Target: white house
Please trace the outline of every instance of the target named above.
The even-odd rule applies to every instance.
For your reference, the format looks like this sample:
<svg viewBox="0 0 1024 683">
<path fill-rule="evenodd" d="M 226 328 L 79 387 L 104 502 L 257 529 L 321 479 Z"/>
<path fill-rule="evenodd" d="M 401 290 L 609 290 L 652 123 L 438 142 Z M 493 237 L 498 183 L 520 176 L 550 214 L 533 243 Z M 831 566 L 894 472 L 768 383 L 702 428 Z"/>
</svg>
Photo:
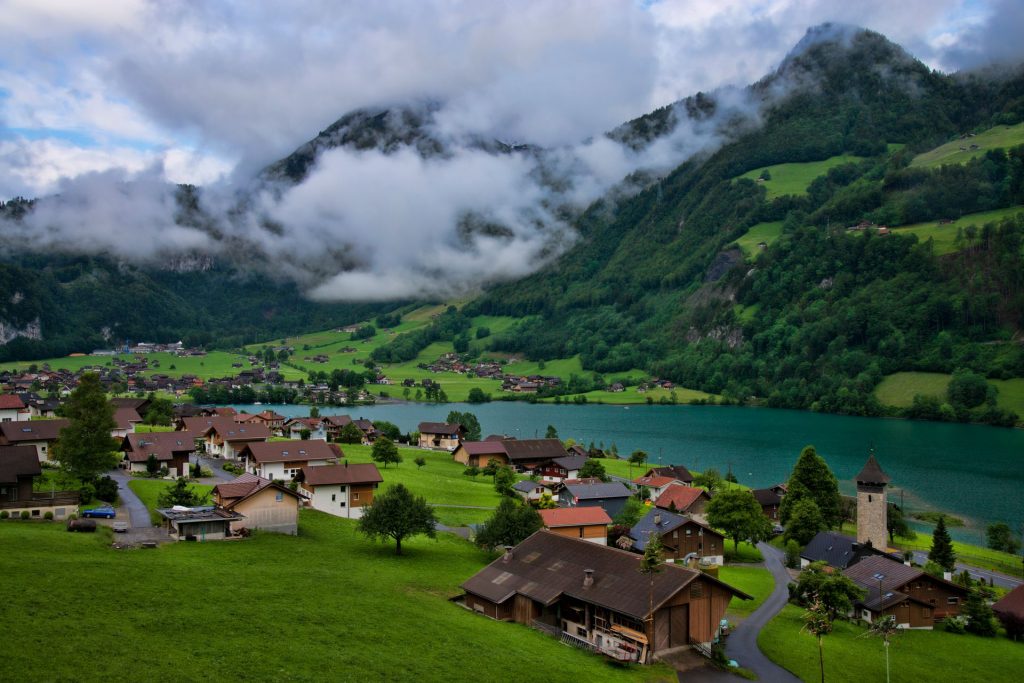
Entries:
<svg viewBox="0 0 1024 683">
<path fill-rule="evenodd" d="M 30 419 L 31 415 L 29 410 L 19 396 L 12 394 L 0 394 L 0 422 L 9 422 L 26 421 Z"/>
<path fill-rule="evenodd" d="M 111 432 L 111 436 L 115 438 L 122 439 L 128 435 L 135 432 L 135 426 L 143 421 L 135 408 L 129 407 L 120 407 L 115 410 L 114 418 L 116 423 L 115 427 Z"/>
<path fill-rule="evenodd" d="M 309 434 L 307 439 L 327 441 L 327 426 L 324 420 L 317 418 L 294 418 L 285 422 L 283 428 L 284 436 L 294 439 L 303 439 L 302 432 L 308 430 Z"/>
<path fill-rule="evenodd" d="M 66 419 L 57 419 L 55 420 L 41 420 L 0 423 L 0 445 L 19 445 L 35 447 L 40 462 L 52 461 L 51 452 L 53 444 L 57 441 L 61 429 L 71 423 Z"/>
<path fill-rule="evenodd" d="M 553 496 L 553 491 L 550 485 L 546 483 L 527 480 L 522 480 L 514 484 L 513 488 L 518 495 L 527 501 L 539 501 L 545 493 L 549 495 Z"/>
<path fill-rule="evenodd" d="M 247 445 L 264 442 L 270 437 L 270 431 L 266 425 L 257 423 L 239 423 L 229 418 L 216 418 L 213 423 L 198 435 L 204 439 L 206 452 L 211 455 L 226 459 L 235 459 L 241 457 L 241 453 Z"/>
<path fill-rule="evenodd" d="M 355 519 L 360 518 L 365 507 L 372 503 L 375 491 L 383 480 L 378 468 L 372 464 L 351 464 L 303 467 L 301 473 L 300 491 L 309 497 L 308 504 L 315 509 L 337 516 Z"/>
<path fill-rule="evenodd" d="M 281 480 L 288 481 L 296 477 L 304 467 L 316 467 L 334 464 L 345 455 L 336 444 L 329 444 L 325 441 L 317 440 L 291 440 L 285 441 L 248 443 L 239 455 L 247 472 L 271 480 Z"/>
</svg>

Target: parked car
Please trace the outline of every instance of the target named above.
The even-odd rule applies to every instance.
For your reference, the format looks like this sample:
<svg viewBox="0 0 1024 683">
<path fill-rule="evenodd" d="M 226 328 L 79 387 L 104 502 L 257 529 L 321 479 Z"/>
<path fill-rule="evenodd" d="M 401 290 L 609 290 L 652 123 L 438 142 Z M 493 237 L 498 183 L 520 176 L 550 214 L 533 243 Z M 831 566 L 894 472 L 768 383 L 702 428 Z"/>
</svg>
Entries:
<svg viewBox="0 0 1024 683">
<path fill-rule="evenodd" d="M 97 524 L 96 524 L 95 520 L 89 519 L 74 519 L 68 521 L 67 528 L 68 532 L 95 532 Z"/>
<path fill-rule="evenodd" d="M 86 510 L 81 513 L 82 518 L 105 518 L 112 519 L 116 517 L 116 512 L 112 506 L 102 506 L 95 508 Z"/>
<path fill-rule="evenodd" d="M 124 521 L 116 521 L 112 523 L 112 528 L 114 532 L 118 532 L 120 533 L 127 532 L 129 528 L 128 523 Z"/>
</svg>

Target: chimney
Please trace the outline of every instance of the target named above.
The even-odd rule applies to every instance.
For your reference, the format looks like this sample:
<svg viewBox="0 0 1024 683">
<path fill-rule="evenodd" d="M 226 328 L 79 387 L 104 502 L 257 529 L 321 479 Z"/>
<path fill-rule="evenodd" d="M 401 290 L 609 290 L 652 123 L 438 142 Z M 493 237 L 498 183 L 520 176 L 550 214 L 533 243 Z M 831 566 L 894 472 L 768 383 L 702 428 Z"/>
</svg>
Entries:
<svg viewBox="0 0 1024 683">
<path fill-rule="evenodd" d="M 653 519 L 654 523 L 656 526 L 660 526 L 661 522 L 661 517 L 660 513 L 656 513 Z"/>
<path fill-rule="evenodd" d="M 594 581 L 593 577 L 594 571 L 593 569 L 584 569 L 584 573 L 585 575 L 583 583 L 583 587 L 588 587 L 592 586 Z"/>
<path fill-rule="evenodd" d="M 504 554 L 502 560 L 503 562 L 508 563 L 513 557 L 512 546 L 506 545 L 504 548 Z"/>
</svg>

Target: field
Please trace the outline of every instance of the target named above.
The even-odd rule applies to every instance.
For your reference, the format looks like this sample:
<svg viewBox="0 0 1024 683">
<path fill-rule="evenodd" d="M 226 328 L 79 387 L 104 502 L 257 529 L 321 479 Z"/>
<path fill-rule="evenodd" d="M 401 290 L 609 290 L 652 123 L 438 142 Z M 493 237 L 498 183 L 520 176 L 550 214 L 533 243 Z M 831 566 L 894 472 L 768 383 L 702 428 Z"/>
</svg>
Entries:
<svg viewBox="0 0 1024 683">
<path fill-rule="evenodd" d="M 945 164 L 961 164 L 975 157 L 982 156 L 988 150 L 1000 148 L 1005 149 L 1019 145 L 1024 144 L 1024 123 L 1011 126 L 997 126 L 976 135 L 972 138 L 962 139 L 958 138 L 916 156 L 911 163 L 911 167 L 936 168 Z M 970 145 L 977 145 L 978 149 L 971 150 Z M 966 147 L 967 151 L 961 151 L 959 147 Z"/>
<path fill-rule="evenodd" d="M 761 251 L 759 243 L 763 242 L 770 246 L 781 236 L 783 224 L 781 221 L 759 223 L 753 226 L 741 237 L 736 242 L 737 244 L 748 260 L 754 259 Z"/>
<path fill-rule="evenodd" d="M 1021 669 L 1024 665 L 1024 646 L 1004 638 L 983 638 L 971 635 L 955 635 L 942 631 L 910 630 L 900 632 L 892 641 L 889 655 L 893 681 L 986 681 L 993 683 L 1018 680 Z M 823 644 L 826 681 L 855 683 L 886 680 L 884 647 L 880 638 L 864 637 L 865 627 L 837 620 L 833 633 L 824 637 Z M 803 630 L 803 609 L 788 604 L 762 631 L 758 638 L 758 646 L 768 657 L 806 681 L 815 681 L 820 678 L 817 639 Z"/>
<path fill-rule="evenodd" d="M 160 493 L 173 484 L 167 480 L 159 479 L 134 478 L 128 482 L 128 486 L 140 499 L 150 512 L 150 517 L 153 524 L 160 524 L 162 519 L 155 511 L 158 505 L 157 501 Z M 190 485 L 190 488 L 198 493 L 208 493 L 212 490 L 212 486 L 195 483 Z"/>
<path fill-rule="evenodd" d="M 900 372 L 885 377 L 875 390 L 875 395 L 882 404 L 898 407 L 907 407 L 911 405 L 915 394 L 945 398 L 950 375 L 939 373 L 909 372 Z M 1020 416 L 1024 416 L 1024 377 L 1010 380 L 987 380 L 998 389 L 997 404 L 1000 408 L 1014 412 Z"/>
<path fill-rule="evenodd" d="M 720 568 L 718 578 L 728 584 L 753 596 L 754 600 L 743 600 L 733 599 L 730 603 L 727 615 L 731 620 L 737 617 L 742 618 L 748 616 L 761 606 L 774 589 L 774 581 L 770 571 L 762 567 L 744 567 L 727 565 Z"/>
<path fill-rule="evenodd" d="M 860 161 L 862 157 L 844 154 L 821 161 L 813 162 L 779 164 L 755 169 L 740 176 L 757 182 L 763 171 L 767 169 L 771 176 L 771 180 L 759 181 L 767 190 L 766 199 L 771 200 L 784 195 L 801 195 L 805 194 L 810 184 L 818 177 L 826 173 L 833 167 L 848 163 Z"/>
<path fill-rule="evenodd" d="M 244 369 L 252 369 L 245 357 L 221 351 L 212 351 L 204 356 L 188 356 L 179 357 L 169 353 L 153 353 L 143 356 L 149 360 L 150 368 L 144 374 L 163 374 L 174 377 L 189 374 L 205 378 L 233 375 Z M 52 370 L 64 369 L 75 371 L 82 368 L 112 366 L 112 356 L 71 356 L 41 361 L 31 361 L 13 362 L 0 364 L 0 370 L 24 370 L 34 364 L 41 368 L 47 363 Z M 117 357 L 123 360 L 132 360 L 135 356 L 128 354 L 121 354 Z M 236 363 L 241 363 L 242 367 L 232 367 Z M 154 363 L 159 363 L 158 367 L 154 367 Z"/>
<path fill-rule="evenodd" d="M 60 524 L 13 522 L 0 523 L 0 586 L 5 602 L 0 680 L 81 680 L 85 671 L 89 680 L 277 680 L 320 681 L 417 680 L 422 681 L 507 680 L 511 671 L 521 681 L 675 681 L 675 674 L 662 667 L 620 668 L 523 626 L 492 621 L 447 602 L 490 557 L 451 534 L 439 534 L 436 540 L 419 537 L 403 544 L 404 556 L 396 557 L 392 546 L 373 543 L 358 535 L 352 522 L 304 510 L 298 537 L 259 533 L 247 541 L 169 544 L 154 550 L 111 550 L 111 533 L 68 534 Z"/>
<path fill-rule="evenodd" d="M 894 234 L 915 234 L 921 242 L 932 239 L 935 253 L 939 255 L 954 253 L 957 249 L 955 243 L 957 231 L 972 225 L 979 228 L 988 223 L 999 222 L 1005 219 L 1024 213 L 1024 208 L 1019 206 L 965 215 L 948 224 L 941 224 L 937 221 L 933 221 L 898 227 L 893 229 Z"/>
</svg>

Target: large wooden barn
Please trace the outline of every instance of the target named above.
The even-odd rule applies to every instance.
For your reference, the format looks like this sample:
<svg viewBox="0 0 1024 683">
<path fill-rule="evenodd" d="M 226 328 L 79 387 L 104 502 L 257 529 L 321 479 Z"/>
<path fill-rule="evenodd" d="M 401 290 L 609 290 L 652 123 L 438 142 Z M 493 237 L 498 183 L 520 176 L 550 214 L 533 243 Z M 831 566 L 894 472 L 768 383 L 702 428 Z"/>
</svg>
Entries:
<svg viewBox="0 0 1024 683">
<path fill-rule="evenodd" d="M 699 571 L 675 565 L 664 565 L 664 571 L 654 574 L 652 608 L 650 576 L 639 573 L 641 555 L 540 530 L 462 584 L 464 606 L 492 618 L 527 624 L 560 638 L 563 642 L 604 654 L 621 661 L 650 662 L 652 656 L 670 649 L 695 645 L 708 647 L 719 634 L 720 623 L 732 596 L 750 600 L 750 596 Z"/>
</svg>

